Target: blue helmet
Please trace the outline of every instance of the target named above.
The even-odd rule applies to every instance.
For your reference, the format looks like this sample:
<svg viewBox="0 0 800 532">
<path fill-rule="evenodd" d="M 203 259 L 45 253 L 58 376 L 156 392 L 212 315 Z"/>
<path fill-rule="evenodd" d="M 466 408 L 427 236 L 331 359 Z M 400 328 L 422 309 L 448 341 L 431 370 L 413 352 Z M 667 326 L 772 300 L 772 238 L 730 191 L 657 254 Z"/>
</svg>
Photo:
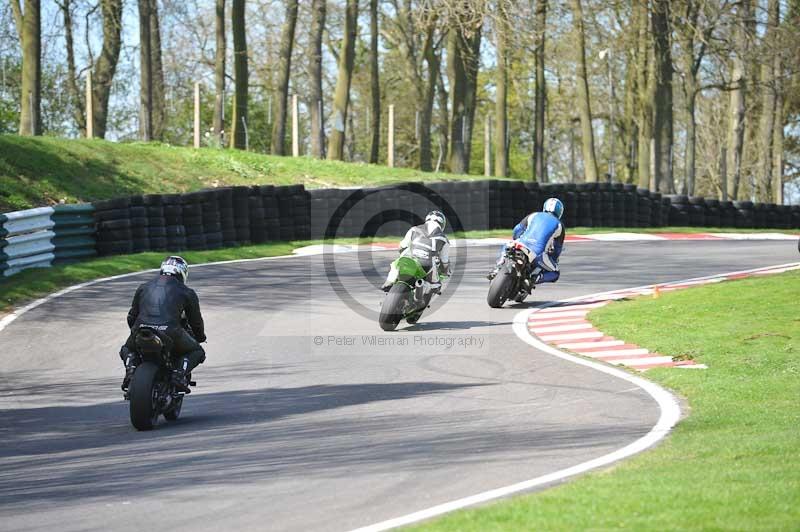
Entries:
<svg viewBox="0 0 800 532">
<path fill-rule="evenodd" d="M 550 198 L 545 201 L 543 208 L 543 212 L 549 213 L 553 215 L 560 220 L 564 212 L 564 208 L 563 203 L 559 199 L 555 198 Z"/>
</svg>

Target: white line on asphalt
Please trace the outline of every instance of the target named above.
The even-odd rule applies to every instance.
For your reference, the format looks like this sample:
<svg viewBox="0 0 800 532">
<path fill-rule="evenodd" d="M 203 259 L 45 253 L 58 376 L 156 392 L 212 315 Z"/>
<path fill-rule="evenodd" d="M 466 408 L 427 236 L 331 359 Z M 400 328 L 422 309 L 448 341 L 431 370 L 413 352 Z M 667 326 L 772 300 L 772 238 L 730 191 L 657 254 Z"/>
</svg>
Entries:
<svg viewBox="0 0 800 532">
<path fill-rule="evenodd" d="M 606 302 L 592 302 L 594 303 L 581 304 L 547 308 L 537 313 L 539 316 L 556 317 L 552 315 L 558 314 L 560 317 L 565 312 L 576 310 L 589 309 L 597 308 L 606 305 Z"/>
<path fill-rule="evenodd" d="M 579 340 L 584 339 L 597 338 L 605 336 L 603 332 L 595 331 L 590 331 L 592 332 L 569 333 L 539 336 L 541 340 L 548 342 L 567 340 Z"/>
<path fill-rule="evenodd" d="M 526 310 L 517 314 L 514 319 L 513 330 L 520 339 L 539 350 L 565 360 L 597 370 L 632 383 L 642 389 L 655 399 L 661 411 L 658 421 L 645 436 L 618 450 L 595 459 L 550 474 L 441 504 L 415 512 L 356 529 L 351 532 L 378 532 L 432 518 L 450 512 L 527 490 L 576 475 L 600 467 L 605 466 L 645 450 L 657 443 L 666 436 L 680 418 L 680 409 L 677 399 L 659 385 L 623 370 L 598 362 L 575 356 L 551 346 L 532 336 L 528 328 L 528 319 L 536 310 Z M 561 303 L 607 296 L 615 291 L 581 296 L 561 301 Z M 753 272 L 764 268 L 723 274 L 727 276 Z M 773 267 L 800 266 L 799 262 L 789 265 L 782 265 Z M 635 290 L 654 286 L 649 285 L 633 289 Z"/>
<path fill-rule="evenodd" d="M 574 342 L 570 342 L 557 344 L 557 347 L 565 349 L 578 350 L 583 348 L 604 347 L 609 347 L 623 345 L 626 343 L 621 340 L 606 340 L 604 341 L 600 341 Z"/>
<path fill-rule="evenodd" d="M 562 325 L 544 326 L 533 326 L 532 329 L 536 334 L 544 333 L 548 333 L 570 331 L 585 329 L 590 329 L 593 327 L 591 323 L 587 322 L 578 323 Z"/>
<path fill-rule="evenodd" d="M 564 318 L 569 317 L 583 317 L 587 315 L 589 311 L 589 309 L 585 310 L 573 310 L 560 312 L 556 314 L 555 313 L 551 314 L 543 315 L 540 317 L 543 319 L 547 318 L 548 319 L 554 317 Z"/>
<path fill-rule="evenodd" d="M 658 421 L 645 436 L 616 451 L 578 465 L 528 480 L 483 492 L 478 494 L 437 505 L 426 509 L 357 529 L 352 532 L 378 532 L 432 518 L 449 512 L 510 495 L 554 482 L 607 465 L 647 449 L 665 437 L 680 418 L 680 410 L 677 400 L 668 392 L 656 384 L 622 370 L 574 356 L 550 346 L 533 337 L 528 330 L 527 322 L 531 309 L 519 313 L 515 316 L 513 330 L 521 340 L 539 350 L 562 359 L 603 372 L 631 383 L 642 389 L 655 399 L 661 411 Z"/>
<path fill-rule="evenodd" d="M 640 357 L 606 361 L 614 365 L 622 365 L 635 367 L 636 366 L 643 366 L 657 364 L 670 363 L 674 362 L 671 356 L 653 356 L 649 357 Z"/>
<path fill-rule="evenodd" d="M 583 352 L 579 351 L 582 355 L 594 358 L 600 358 L 614 356 L 630 356 L 645 355 L 649 353 L 648 349 L 640 348 L 632 348 L 630 349 L 607 350 L 599 351 L 589 351 Z"/>
</svg>

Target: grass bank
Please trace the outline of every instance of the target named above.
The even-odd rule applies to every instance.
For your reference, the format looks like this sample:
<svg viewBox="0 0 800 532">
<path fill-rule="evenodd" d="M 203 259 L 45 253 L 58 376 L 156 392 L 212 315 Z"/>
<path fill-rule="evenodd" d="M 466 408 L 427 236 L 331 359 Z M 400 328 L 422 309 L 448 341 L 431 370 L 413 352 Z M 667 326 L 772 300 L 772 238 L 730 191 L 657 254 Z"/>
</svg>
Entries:
<svg viewBox="0 0 800 532">
<path fill-rule="evenodd" d="M 690 355 L 709 366 L 708 370 L 652 369 L 647 376 L 688 399 L 692 412 L 660 446 L 608 470 L 593 473 L 571 483 L 538 494 L 523 496 L 484 508 L 460 512 L 417 527 L 421 530 L 447 531 L 466 530 L 592 530 L 619 529 L 646 530 L 796 530 L 800 521 L 800 416 L 800 313 L 800 272 L 791 272 L 780 275 L 735 281 L 663 294 L 659 299 L 644 298 L 616 303 L 590 313 L 590 320 L 603 331 L 661 353 Z"/>
<path fill-rule="evenodd" d="M 297 158 L 272 156 L 236 150 L 206 148 L 200 149 L 177 147 L 159 143 L 117 143 L 100 140 L 76 140 L 47 137 L 22 137 L 14 135 L 0 135 L 0 213 L 49 204 L 63 200 L 69 202 L 88 201 L 141 193 L 177 193 L 224 185 L 274 184 L 282 185 L 301 183 L 310 188 L 374 185 L 380 185 L 406 181 L 417 181 L 482 179 L 482 176 L 439 173 L 425 173 L 417 170 L 356 163 L 322 161 L 308 157 Z"/>
</svg>

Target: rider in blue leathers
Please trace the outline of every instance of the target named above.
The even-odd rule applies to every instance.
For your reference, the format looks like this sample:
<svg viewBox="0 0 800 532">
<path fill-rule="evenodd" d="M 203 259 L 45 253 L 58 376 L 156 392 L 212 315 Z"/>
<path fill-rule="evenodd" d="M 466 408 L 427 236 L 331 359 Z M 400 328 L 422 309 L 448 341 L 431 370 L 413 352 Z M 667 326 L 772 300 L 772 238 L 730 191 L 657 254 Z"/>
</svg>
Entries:
<svg viewBox="0 0 800 532">
<path fill-rule="evenodd" d="M 535 284 L 546 282 L 556 282 L 560 276 L 558 260 L 562 251 L 565 234 L 565 230 L 560 220 L 563 214 L 564 208 L 563 203 L 556 198 L 549 198 L 544 204 L 542 212 L 536 212 L 527 216 L 514 227 L 512 235 L 513 239 L 523 244 L 535 254 L 536 264 L 541 267 L 541 272 L 531 281 Z M 490 280 L 495 277 L 498 271 L 497 267 L 487 276 Z M 502 256 L 497 265 L 502 261 Z"/>
</svg>

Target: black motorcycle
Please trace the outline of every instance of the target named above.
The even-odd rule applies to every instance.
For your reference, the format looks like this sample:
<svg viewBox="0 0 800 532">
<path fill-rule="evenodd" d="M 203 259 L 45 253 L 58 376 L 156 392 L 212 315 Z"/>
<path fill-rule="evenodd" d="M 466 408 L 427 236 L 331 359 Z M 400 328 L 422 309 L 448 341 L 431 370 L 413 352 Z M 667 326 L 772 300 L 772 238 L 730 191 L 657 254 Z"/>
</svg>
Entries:
<svg viewBox="0 0 800 532">
<path fill-rule="evenodd" d="M 158 419 L 162 414 L 168 422 L 177 420 L 180 414 L 185 393 L 176 389 L 172 379 L 175 362 L 171 352 L 172 342 L 170 338 L 161 327 L 140 326 L 134 339 L 137 352 L 141 361 L 134 371 L 125 398 L 129 401 L 130 421 L 137 430 L 152 430 L 156 424 Z M 187 377 L 190 386 L 196 386 L 189 373 Z"/>
<path fill-rule="evenodd" d="M 524 301 L 534 288 L 531 279 L 542 270 L 536 262 L 535 255 L 528 248 L 518 241 L 513 241 L 506 245 L 497 273 L 491 282 L 487 298 L 487 302 L 491 308 L 500 308 L 508 299 L 520 303 Z"/>
</svg>

